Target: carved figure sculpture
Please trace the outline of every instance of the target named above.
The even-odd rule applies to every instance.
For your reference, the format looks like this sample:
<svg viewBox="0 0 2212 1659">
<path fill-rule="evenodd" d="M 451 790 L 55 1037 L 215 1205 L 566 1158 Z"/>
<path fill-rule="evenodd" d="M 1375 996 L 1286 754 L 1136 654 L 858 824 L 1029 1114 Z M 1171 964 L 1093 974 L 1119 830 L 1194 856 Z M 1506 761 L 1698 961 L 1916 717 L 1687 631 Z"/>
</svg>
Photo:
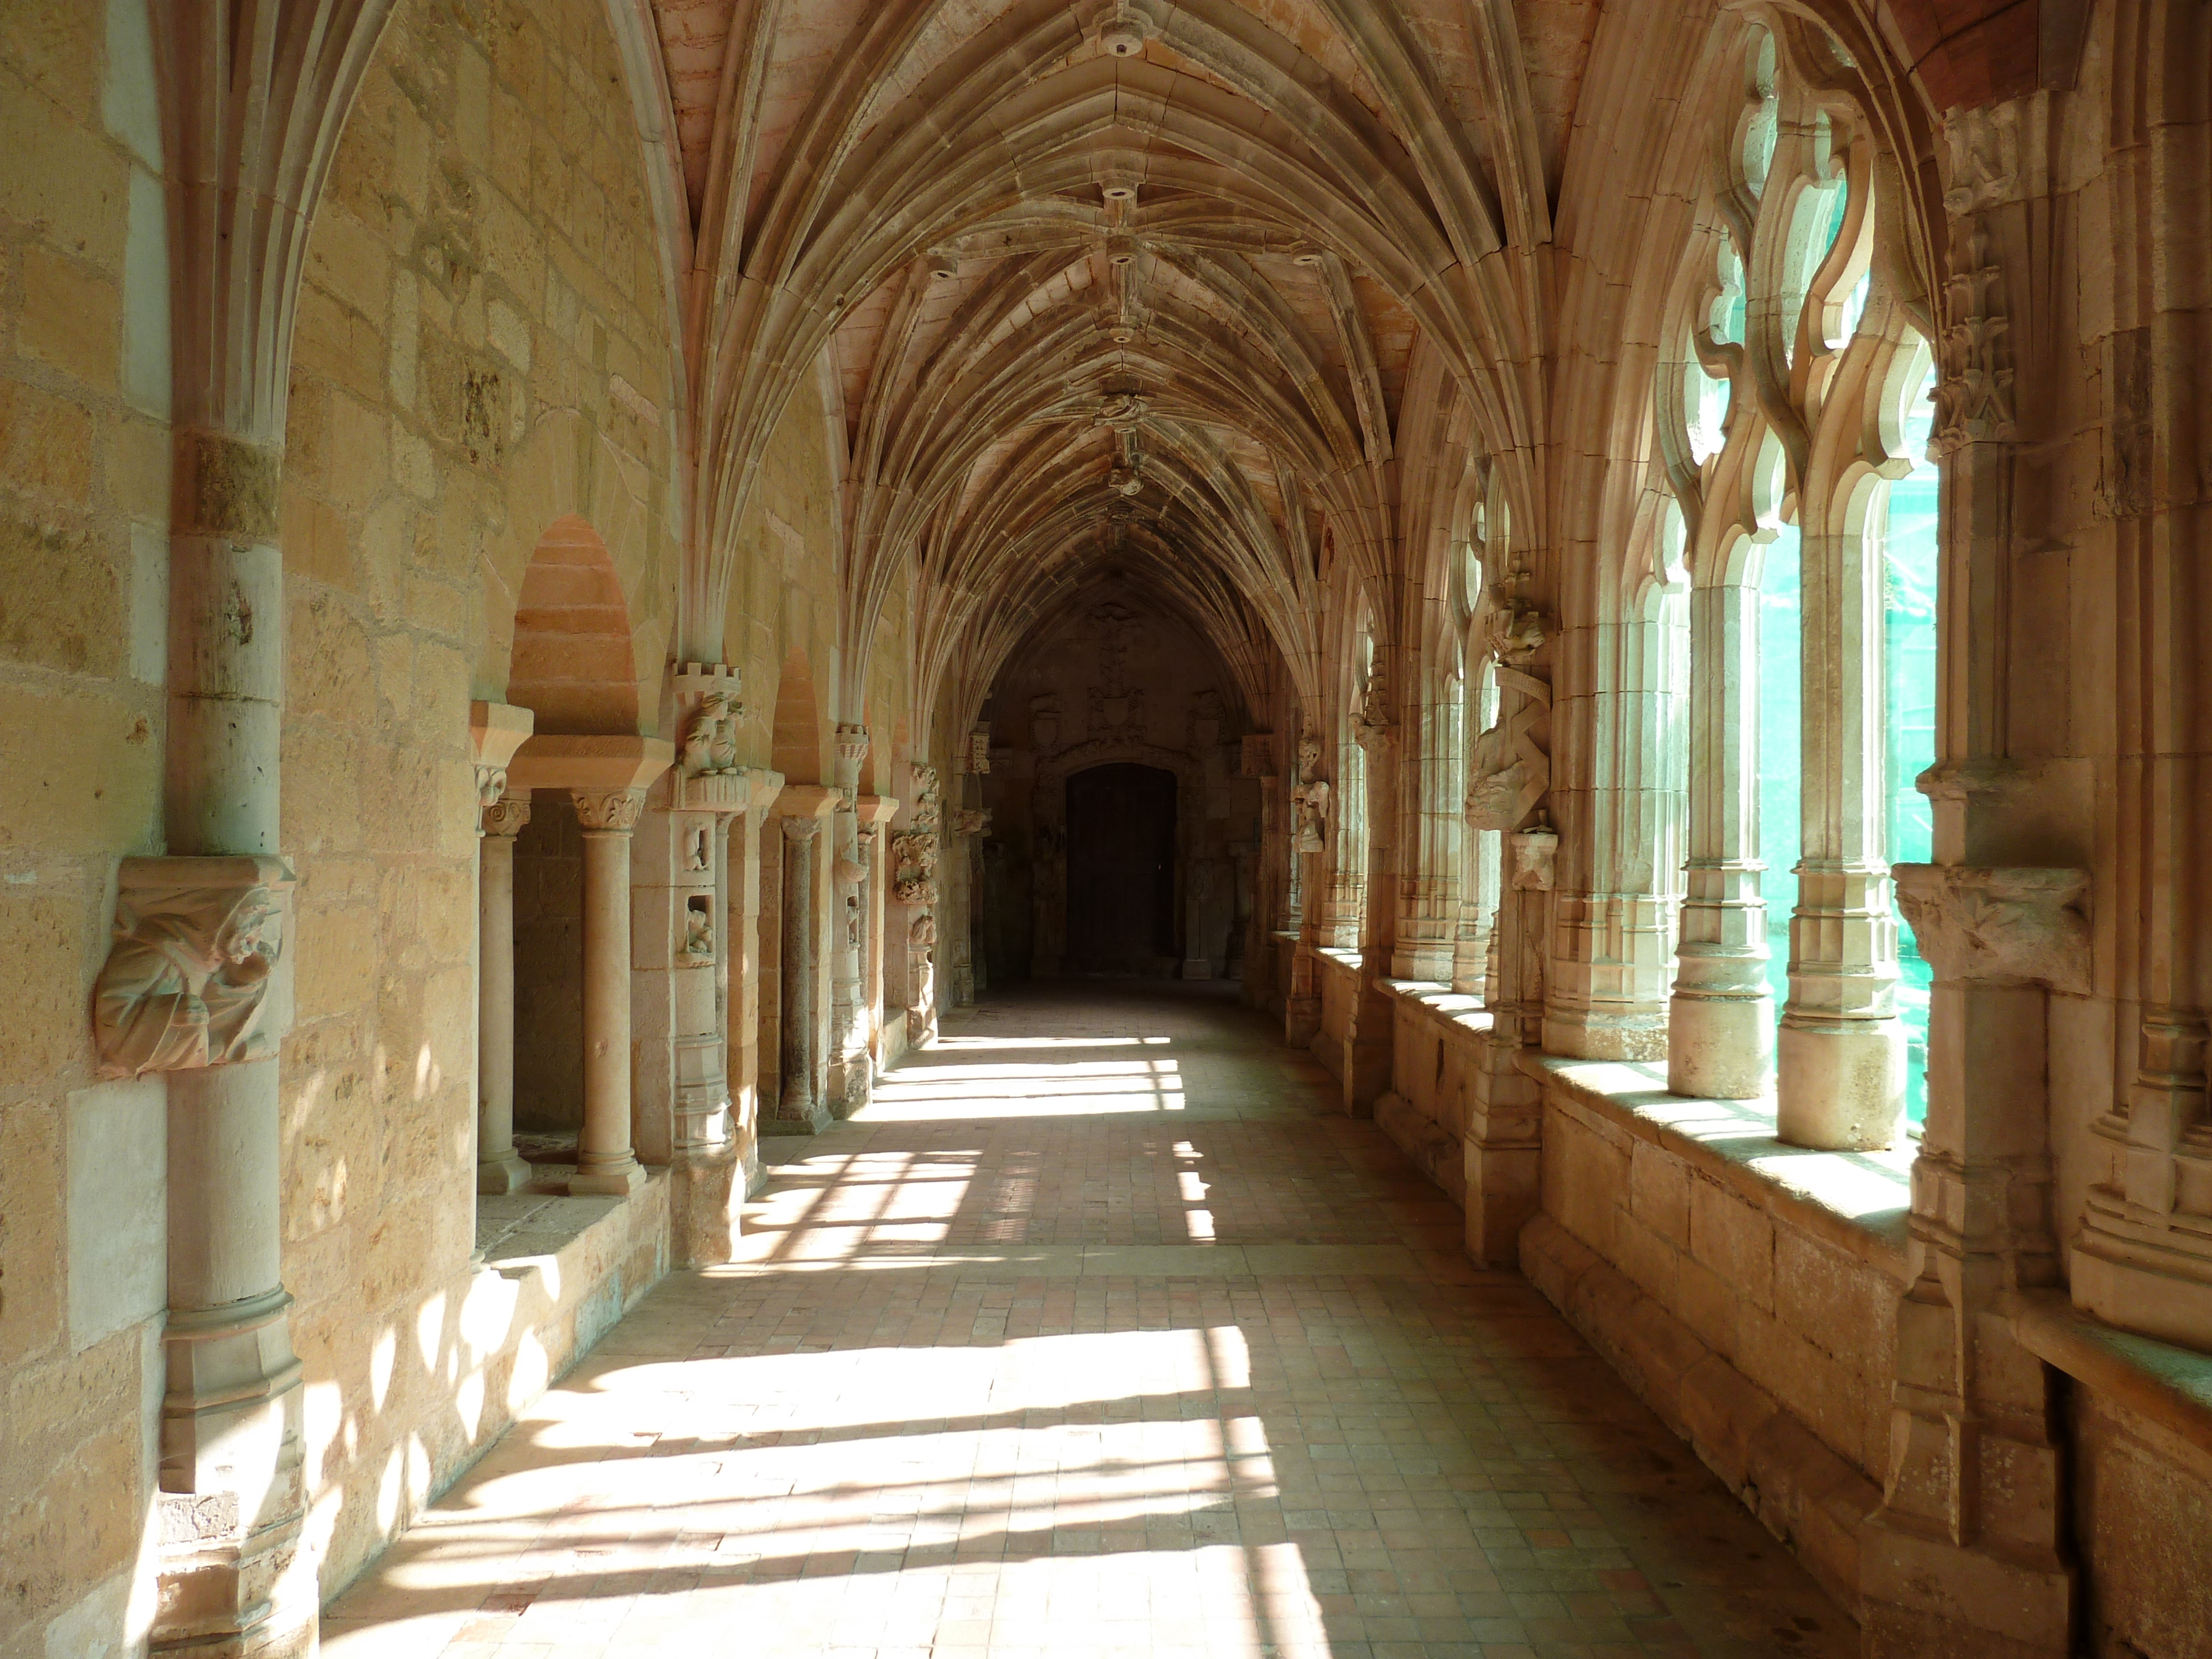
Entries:
<svg viewBox="0 0 2212 1659">
<path fill-rule="evenodd" d="M 933 915 L 931 912 L 924 911 L 915 919 L 909 928 L 908 942 L 910 949 L 927 954 L 933 950 L 936 940 L 936 932 Z"/>
<path fill-rule="evenodd" d="M 1333 788 L 1328 781 L 1313 775 L 1321 757 L 1319 742 L 1310 734 L 1301 737 L 1299 747 L 1299 781 L 1291 791 L 1291 799 L 1297 819 L 1293 849 L 1301 853 L 1324 851 L 1328 811 Z"/>
<path fill-rule="evenodd" d="M 1550 756 L 1537 738 L 1536 727 L 1547 716 L 1552 702 L 1549 685 L 1534 677 L 1500 665 L 1497 671 L 1501 693 L 1517 690 L 1519 697 L 1509 700 L 1510 711 L 1478 738 L 1474 754 L 1474 775 L 1464 805 L 1468 823 L 1475 830 L 1511 830 L 1520 827 L 1548 790 L 1551 778 Z"/>
<path fill-rule="evenodd" d="M 705 908 L 688 908 L 685 914 L 685 927 L 684 956 L 695 961 L 711 961 L 713 955 L 711 915 Z"/>
<path fill-rule="evenodd" d="M 937 857 L 937 838 L 933 831 L 912 830 L 894 836 L 891 851 L 896 867 L 892 890 L 900 901 L 914 904 L 934 904 L 936 895 L 934 878 Z"/>
<path fill-rule="evenodd" d="M 270 972 L 281 951 L 281 900 L 270 884 L 126 886 L 118 900 L 114 942 L 94 988 L 94 1026 L 101 1075 L 116 1078 L 238 1062 L 274 1053 L 274 1044 L 258 1029 Z"/>
<path fill-rule="evenodd" d="M 915 787 L 913 805 L 909 821 L 911 831 L 933 833 L 939 825 L 941 799 L 938 771 L 934 766 L 915 763 L 909 767 Z"/>
<path fill-rule="evenodd" d="M 734 692 L 719 690 L 707 693 L 686 727 L 680 750 L 680 767 L 689 775 L 719 775 L 738 770 L 737 727 L 744 717 L 745 708 Z"/>
</svg>

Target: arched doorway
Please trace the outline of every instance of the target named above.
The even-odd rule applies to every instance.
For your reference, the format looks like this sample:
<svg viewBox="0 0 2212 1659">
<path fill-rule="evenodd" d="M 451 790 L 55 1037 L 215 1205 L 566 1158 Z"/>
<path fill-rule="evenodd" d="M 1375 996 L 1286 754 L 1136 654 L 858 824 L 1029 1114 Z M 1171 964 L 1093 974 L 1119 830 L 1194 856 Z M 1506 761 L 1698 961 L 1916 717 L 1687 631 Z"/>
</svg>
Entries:
<svg viewBox="0 0 2212 1659">
<path fill-rule="evenodd" d="M 1166 975 L 1175 974 L 1180 961 L 1176 934 L 1178 781 L 1173 771 L 1132 762 L 1098 765 L 1070 775 L 1066 781 L 1066 879 L 1067 965 L 1073 972 Z"/>
</svg>

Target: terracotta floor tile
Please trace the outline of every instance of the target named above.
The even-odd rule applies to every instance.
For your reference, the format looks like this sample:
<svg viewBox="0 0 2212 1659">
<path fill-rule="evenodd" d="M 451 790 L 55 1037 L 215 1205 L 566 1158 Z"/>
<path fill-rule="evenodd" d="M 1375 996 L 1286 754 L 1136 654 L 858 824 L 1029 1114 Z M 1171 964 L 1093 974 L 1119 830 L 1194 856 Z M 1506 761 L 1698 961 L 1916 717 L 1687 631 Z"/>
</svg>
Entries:
<svg viewBox="0 0 2212 1659">
<path fill-rule="evenodd" d="M 997 994 L 881 1081 L 871 1109 L 815 1139 L 772 1140 L 739 1263 L 667 1279 L 330 1611 L 324 1649 L 332 1658 L 565 1659 L 669 1652 L 872 1659 L 1191 1659 L 1736 1655 L 1778 1643 L 1805 1659 L 1856 1652 L 1856 1629 L 1521 1279 L 1473 1269 L 1456 1249 L 1461 1218 L 1372 1128 L 1335 1111 L 1336 1085 L 1219 988 L 1092 984 Z"/>
</svg>

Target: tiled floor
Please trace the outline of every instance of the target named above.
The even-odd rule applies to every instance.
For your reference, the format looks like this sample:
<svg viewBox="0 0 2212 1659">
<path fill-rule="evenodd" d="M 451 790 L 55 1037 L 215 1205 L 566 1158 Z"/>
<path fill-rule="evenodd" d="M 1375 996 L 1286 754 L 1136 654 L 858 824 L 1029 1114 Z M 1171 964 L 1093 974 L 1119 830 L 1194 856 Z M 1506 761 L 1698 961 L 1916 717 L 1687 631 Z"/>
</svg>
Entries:
<svg viewBox="0 0 2212 1659">
<path fill-rule="evenodd" d="M 327 1614 L 324 1651 L 332 1658 L 563 1659 L 622 1656 L 1844 1656 L 1857 1650 L 1852 1625 L 1516 1276 L 1473 1272 L 1458 1251 L 1459 1217 L 1370 1127 L 1333 1115 L 1326 1076 L 1219 991 L 1099 983 L 1000 994 L 886 1080 L 869 1112 L 814 1140 L 770 1143 L 780 1166 L 750 1213 L 748 1260 L 730 1270 L 670 1278 Z"/>
</svg>

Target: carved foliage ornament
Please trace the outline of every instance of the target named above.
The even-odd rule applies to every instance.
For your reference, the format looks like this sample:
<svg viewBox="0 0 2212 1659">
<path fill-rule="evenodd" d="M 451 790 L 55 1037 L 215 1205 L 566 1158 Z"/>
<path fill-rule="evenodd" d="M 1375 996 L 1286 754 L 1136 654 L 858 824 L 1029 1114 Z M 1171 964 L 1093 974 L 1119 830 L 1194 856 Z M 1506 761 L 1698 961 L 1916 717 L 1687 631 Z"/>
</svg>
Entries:
<svg viewBox="0 0 2212 1659">
<path fill-rule="evenodd" d="M 936 767 L 916 763 L 909 767 L 914 784 L 914 797 L 909 822 L 910 829 L 915 831 L 934 832 L 939 826 L 941 799 L 938 771 Z"/>
<path fill-rule="evenodd" d="M 586 834 L 627 834 L 634 830 L 641 818 L 646 798 L 646 790 L 635 788 L 611 790 L 574 790 L 570 793 L 580 827 Z"/>
<path fill-rule="evenodd" d="M 2090 985 L 2091 934 L 2087 909 L 2088 876 L 2082 871 L 2062 868 L 1972 866 L 1905 863 L 1892 866 L 1899 902 L 1939 981 L 1990 983 L 2041 982 L 2057 990 L 2086 993 Z"/>
<path fill-rule="evenodd" d="M 205 857 L 125 859 L 120 874 L 113 943 L 94 988 L 93 1023 L 100 1075 L 118 1078 L 251 1060 L 275 1053 L 276 1037 L 260 1028 L 270 975 L 282 954 L 283 908 L 294 878 L 289 866 L 277 858 Z"/>
<path fill-rule="evenodd" d="M 893 890 L 898 900 L 910 904 L 932 905 L 936 902 L 935 872 L 937 858 L 937 836 L 933 830 L 911 830 L 893 836 L 892 854 L 895 868 Z"/>
<path fill-rule="evenodd" d="M 529 796 L 502 796 L 483 806 L 481 816 L 483 831 L 486 836 L 508 837 L 517 836 L 531 819 L 532 804 Z"/>
</svg>

